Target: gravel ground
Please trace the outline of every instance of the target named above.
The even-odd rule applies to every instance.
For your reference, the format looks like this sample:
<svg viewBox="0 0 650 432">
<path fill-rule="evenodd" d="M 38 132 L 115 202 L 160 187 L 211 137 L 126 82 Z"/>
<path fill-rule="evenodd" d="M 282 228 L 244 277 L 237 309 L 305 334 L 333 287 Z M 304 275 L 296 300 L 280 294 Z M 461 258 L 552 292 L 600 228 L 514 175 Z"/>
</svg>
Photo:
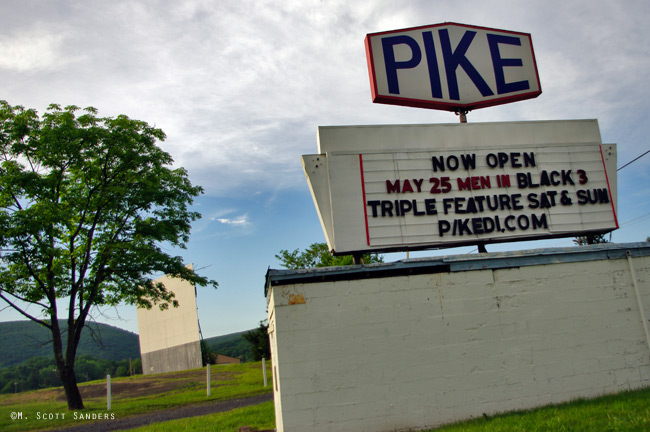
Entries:
<svg viewBox="0 0 650 432">
<path fill-rule="evenodd" d="M 265 394 L 252 397 L 207 403 L 161 411 L 108 420 L 93 422 L 80 421 L 81 424 L 64 428 L 53 430 L 49 432 L 106 432 L 111 431 L 126 430 L 155 423 L 176 419 L 200 416 L 208 414 L 228 411 L 236 408 L 253 405 L 268 401 L 273 400 L 273 394 Z"/>
</svg>

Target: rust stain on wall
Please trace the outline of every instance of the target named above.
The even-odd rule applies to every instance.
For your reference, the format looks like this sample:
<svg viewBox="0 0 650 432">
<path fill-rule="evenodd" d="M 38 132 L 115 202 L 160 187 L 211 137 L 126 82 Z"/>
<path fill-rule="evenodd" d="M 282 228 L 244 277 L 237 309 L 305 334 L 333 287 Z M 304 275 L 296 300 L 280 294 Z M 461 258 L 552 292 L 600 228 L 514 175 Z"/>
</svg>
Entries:
<svg viewBox="0 0 650 432">
<path fill-rule="evenodd" d="M 306 302 L 304 297 L 303 294 L 291 294 L 289 297 L 289 303 L 290 305 L 301 304 L 305 304 Z"/>
</svg>

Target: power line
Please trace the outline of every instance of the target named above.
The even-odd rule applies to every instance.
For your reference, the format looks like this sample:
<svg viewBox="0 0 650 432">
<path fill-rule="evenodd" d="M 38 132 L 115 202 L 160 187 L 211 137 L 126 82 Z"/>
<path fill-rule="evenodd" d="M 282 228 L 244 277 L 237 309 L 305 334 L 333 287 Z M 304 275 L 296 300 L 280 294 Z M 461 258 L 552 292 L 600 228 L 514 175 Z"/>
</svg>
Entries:
<svg viewBox="0 0 650 432">
<path fill-rule="evenodd" d="M 622 224 L 621 227 L 624 227 L 628 225 L 634 224 L 641 221 L 646 219 L 646 218 L 650 217 L 650 213 L 646 213 L 646 214 L 639 216 L 633 219 L 627 221 Z"/>
<path fill-rule="evenodd" d="M 629 162 L 617 169 L 617 171 L 619 171 L 627 166 L 631 164 L 642 157 L 649 153 L 650 153 L 650 150 L 647 151 L 636 158 Z"/>
</svg>

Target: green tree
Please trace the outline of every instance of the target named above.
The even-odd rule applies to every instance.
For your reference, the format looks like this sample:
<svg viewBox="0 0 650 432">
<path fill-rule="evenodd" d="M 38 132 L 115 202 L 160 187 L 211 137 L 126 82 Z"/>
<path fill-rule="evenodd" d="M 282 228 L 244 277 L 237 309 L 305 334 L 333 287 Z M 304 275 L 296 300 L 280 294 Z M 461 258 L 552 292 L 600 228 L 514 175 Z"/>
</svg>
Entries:
<svg viewBox="0 0 650 432">
<path fill-rule="evenodd" d="M 58 375 L 55 367 L 51 366 L 45 367 L 40 369 L 38 373 L 39 373 L 39 378 L 42 383 L 44 388 L 56 386 L 60 386 L 61 384 L 60 379 Z"/>
<path fill-rule="evenodd" d="M 301 269 L 317 267 L 344 266 L 353 264 L 353 256 L 349 255 L 333 256 L 330 252 L 326 243 L 312 243 L 303 253 L 298 249 L 291 252 L 287 250 L 282 250 L 275 256 L 286 269 Z M 383 257 L 378 254 L 365 254 L 362 258 L 364 263 L 368 264 L 373 263 L 379 263 L 383 262 Z"/>
<path fill-rule="evenodd" d="M 213 359 L 214 355 L 210 347 L 203 338 L 202 340 L 201 338 L 200 343 L 202 362 L 203 366 L 207 366 L 209 364 L 213 364 Z"/>
<path fill-rule="evenodd" d="M 258 361 L 264 358 L 269 359 L 271 358 L 270 343 L 268 332 L 268 325 L 266 320 L 260 322 L 259 327 L 244 334 L 241 336 L 245 339 L 253 346 L 253 361 Z"/>
<path fill-rule="evenodd" d="M 107 375 L 106 368 L 99 360 L 88 355 L 81 355 L 76 359 L 75 366 L 75 373 L 79 382 L 90 381 L 100 379 Z"/>
<path fill-rule="evenodd" d="M 121 302 L 147 308 L 156 305 L 162 309 L 178 305 L 173 292 L 152 281 L 152 275 L 162 273 L 203 286 L 218 283 L 200 276 L 184 265 L 181 258 L 167 253 L 170 247 L 184 248 L 189 236 L 191 223 L 201 216 L 188 208 L 203 189 L 191 184 L 183 168 L 171 169 L 172 157 L 157 146 L 156 142 L 165 138 L 163 131 L 123 115 L 114 118 L 97 116 L 97 110 L 87 107 L 78 117 L 79 107 L 51 105 L 41 118 L 36 111 L 0 101 L 0 298 L 24 316 L 48 328 L 51 333 L 55 363 L 64 388 L 69 409 L 83 409 L 83 403 L 74 373 L 75 357 L 81 334 L 92 307 L 113 306 Z M 66 305 L 60 312 L 57 299 Z M 63 327 L 59 323 L 59 316 L 65 319 Z M 63 338 L 68 339 L 64 349 Z"/>
<path fill-rule="evenodd" d="M 587 234 L 589 235 L 576 237 L 573 241 L 576 245 L 580 246 L 584 245 L 597 244 L 609 243 L 609 240 L 604 236 L 607 234 Z"/>
<path fill-rule="evenodd" d="M 129 375 L 142 374 L 142 366 L 141 359 L 139 358 L 135 358 L 137 359 L 132 360 L 130 368 L 131 368 L 130 373 Z"/>
</svg>

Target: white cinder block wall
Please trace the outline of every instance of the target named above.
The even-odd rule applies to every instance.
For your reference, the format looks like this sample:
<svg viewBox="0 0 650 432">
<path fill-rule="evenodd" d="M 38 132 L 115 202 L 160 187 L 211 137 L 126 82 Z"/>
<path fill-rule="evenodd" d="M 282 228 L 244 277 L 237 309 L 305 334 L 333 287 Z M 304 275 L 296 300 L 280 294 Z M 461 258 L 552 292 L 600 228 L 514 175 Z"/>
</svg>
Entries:
<svg viewBox="0 0 650 432">
<path fill-rule="evenodd" d="M 472 417 L 642 387 L 650 384 L 650 352 L 629 264 L 635 269 L 637 287 L 646 315 L 650 316 L 650 243 L 623 244 L 425 259 L 362 267 L 315 269 L 303 271 L 269 270 L 266 287 L 273 361 L 277 431 L 380 431 L 415 430 Z"/>
</svg>

